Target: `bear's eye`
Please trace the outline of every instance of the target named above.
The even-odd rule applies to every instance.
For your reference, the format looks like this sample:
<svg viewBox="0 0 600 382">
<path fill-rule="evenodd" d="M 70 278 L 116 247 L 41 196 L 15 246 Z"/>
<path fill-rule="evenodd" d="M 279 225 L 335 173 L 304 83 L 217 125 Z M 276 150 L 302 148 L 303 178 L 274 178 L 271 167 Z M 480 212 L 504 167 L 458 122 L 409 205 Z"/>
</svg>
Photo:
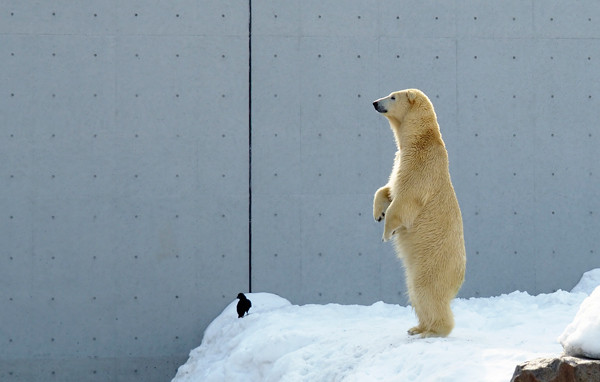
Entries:
<svg viewBox="0 0 600 382">
<path fill-rule="evenodd" d="M 395 100 L 395 96 L 393 96 L 392 95 L 391 100 Z"/>
</svg>

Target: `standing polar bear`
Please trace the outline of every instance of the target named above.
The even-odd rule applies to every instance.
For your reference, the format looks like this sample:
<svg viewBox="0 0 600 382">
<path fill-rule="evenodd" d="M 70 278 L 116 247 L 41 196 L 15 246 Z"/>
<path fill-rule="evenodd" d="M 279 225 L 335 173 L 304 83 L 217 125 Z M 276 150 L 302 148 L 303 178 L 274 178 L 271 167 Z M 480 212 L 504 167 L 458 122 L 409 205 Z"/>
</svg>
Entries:
<svg viewBox="0 0 600 382">
<path fill-rule="evenodd" d="M 419 334 L 423 337 L 446 336 L 453 330 L 454 322 L 450 302 L 456 295 L 464 280 L 466 260 L 461 212 L 450 178 L 447 150 L 442 139 L 433 105 L 424 93 L 414 88 L 392 93 L 388 96 L 373 102 L 375 109 L 386 117 L 394 134 L 398 149 L 388 183 L 375 192 L 373 207 L 375 221 L 385 220 L 384 226 L 383 241 L 392 239 L 398 257 L 403 260 L 408 295 L 419 321 L 418 325 L 408 330 L 411 335 Z"/>
</svg>

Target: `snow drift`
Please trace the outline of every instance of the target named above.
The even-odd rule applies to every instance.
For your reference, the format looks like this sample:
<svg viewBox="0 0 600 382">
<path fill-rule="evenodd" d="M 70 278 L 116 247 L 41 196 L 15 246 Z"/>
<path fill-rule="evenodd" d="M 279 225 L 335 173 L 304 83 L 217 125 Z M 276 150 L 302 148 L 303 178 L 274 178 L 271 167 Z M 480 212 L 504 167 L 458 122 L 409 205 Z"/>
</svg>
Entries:
<svg viewBox="0 0 600 382">
<path fill-rule="evenodd" d="M 379 302 L 369 306 L 328 304 L 297 306 L 276 295 L 265 293 L 247 294 L 253 305 L 248 316 L 237 319 L 234 300 L 207 328 L 201 346 L 192 351 L 187 362 L 179 368 L 173 382 L 250 381 L 459 381 L 467 380 L 488 381 L 506 381 L 510 379 L 517 364 L 533 358 L 559 355 L 563 351 L 556 339 L 573 319 L 580 305 L 587 296 L 584 292 L 558 292 L 534 296 L 521 292 L 487 298 L 455 299 L 452 307 L 455 314 L 456 327 L 449 337 L 423 339 L 409 336 L 405 331 L 417 322 L 411 308 Z M 590 276 L 582 278 L 582 290 L 600 281 Z M 587 338 L 600 332 L 592 330 L 582 336 Z M 598 300 L 594 297 L 591 304 L 598 306 Z"/>
<path fill-rule="evenodd" d="M 573 321 L 567 327 L 558 339 L 563 346 L 565 353 L 572 356 L 600 359 L 600 287 L 596 287 L 592 294 L 583 301 Z"/>
</svg>

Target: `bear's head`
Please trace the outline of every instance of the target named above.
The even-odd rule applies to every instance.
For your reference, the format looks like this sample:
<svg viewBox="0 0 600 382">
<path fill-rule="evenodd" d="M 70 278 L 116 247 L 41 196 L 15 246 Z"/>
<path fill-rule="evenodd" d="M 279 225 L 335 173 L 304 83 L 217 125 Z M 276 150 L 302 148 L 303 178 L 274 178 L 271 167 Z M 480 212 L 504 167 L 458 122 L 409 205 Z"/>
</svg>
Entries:
<svg viewBox="0 0 600 382">
<path fill-rule="evenodd" d="M 429 108 L 431 104 L 427 96 L 421 91 L 417 89 L 408 89 L 400 91 L 394 92 L 386 97 L 377 100 L 373 102 L 373 105 L 378 112 L 384 114 L 386 117 L 395 119 L 401 121 L 411 111 L 425 108 Z"/>
</svg>

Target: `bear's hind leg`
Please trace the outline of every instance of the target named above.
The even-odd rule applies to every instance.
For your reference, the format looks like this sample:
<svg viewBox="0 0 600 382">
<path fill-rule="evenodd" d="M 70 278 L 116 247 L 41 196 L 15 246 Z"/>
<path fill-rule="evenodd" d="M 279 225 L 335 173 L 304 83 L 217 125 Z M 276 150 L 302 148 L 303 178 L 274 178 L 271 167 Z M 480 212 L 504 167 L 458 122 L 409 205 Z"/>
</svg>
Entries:
<svg viewBox="0 0 600 382">
<path fill-rule="evenodd" d="M 450 306 L 449 302 L 443 303 L 432 313 L 436 315 L 431 318 L 430 324 L 426 328 L 426 330 L 421 333 L 421 337 L 445 337 L 449 335 L 452 330 L 454 326 L 454 321 L 452 312 Z"/>
<path fill-rule="evenodd" d="M 454 321 L 453 314 L 450 307 L 450 301 L 428 301 L 430 304 L 420 303 L 415 307 L 416 313 L 419 321 L 419 325 L 409 330 L 410 335 L 420 334 L 422 338 L 431 337 L 445 337 L 449 335 L 454 326 Z"/>
</svg>

